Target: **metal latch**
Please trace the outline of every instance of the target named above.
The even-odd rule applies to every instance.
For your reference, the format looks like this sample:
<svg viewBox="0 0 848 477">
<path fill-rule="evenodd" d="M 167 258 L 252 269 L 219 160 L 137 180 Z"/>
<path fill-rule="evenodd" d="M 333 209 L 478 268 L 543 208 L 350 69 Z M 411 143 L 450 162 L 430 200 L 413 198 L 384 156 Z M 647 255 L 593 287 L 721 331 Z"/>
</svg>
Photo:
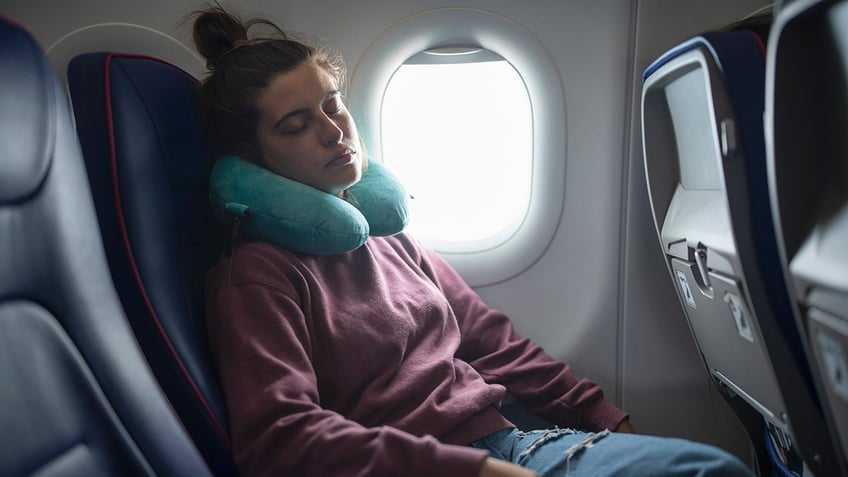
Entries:
<svg viewBox="0 0 848 477">
<path fill-rule="evenodd" d="M 711 286 L 708 274 L 707 261 L 707 251 L 706 246 L 699 242 L 694 251 L 694 258 L 699 275 L 701 284 L 704 289 L 711 289 Z"/>
</svg>

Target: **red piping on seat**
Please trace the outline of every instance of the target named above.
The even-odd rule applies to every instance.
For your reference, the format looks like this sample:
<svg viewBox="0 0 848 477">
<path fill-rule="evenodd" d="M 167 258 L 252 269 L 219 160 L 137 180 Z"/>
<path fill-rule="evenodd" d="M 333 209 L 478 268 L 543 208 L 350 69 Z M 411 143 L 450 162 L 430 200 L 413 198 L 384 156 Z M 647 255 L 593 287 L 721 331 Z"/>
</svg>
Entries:
<svg viewBox="0 0 848 477">
<path fill-rule="evenodd" d="M 209 405 L 194 382 L 163 327 L 142 282 L 128 234 L 123 212 L 118 175 L 111 98 L 110 65 L 112 58 L 116 57 L 137 58 L 155 61 L 170 66 L 175 66 L 155 58 L 143 55 L 121 54 L 107 53 L 104 64 L 105 74 L 104 78 L 109 154 L 114 198 L 116 203 L 117 217 L 125 249 L 135 281 L 151 318 L 167 348 L 196 397 L 200 402 L 221 436 L 228 447 L 231 446 L 229 437 Z"/>
</svg>

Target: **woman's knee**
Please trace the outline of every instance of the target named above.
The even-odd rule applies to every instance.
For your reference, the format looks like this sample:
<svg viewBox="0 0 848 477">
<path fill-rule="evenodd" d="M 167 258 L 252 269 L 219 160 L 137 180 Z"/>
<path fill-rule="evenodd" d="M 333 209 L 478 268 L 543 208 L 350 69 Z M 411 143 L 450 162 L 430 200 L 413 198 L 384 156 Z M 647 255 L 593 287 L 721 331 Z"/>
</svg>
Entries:
<svg viewBox="0 0 848 477">
<path fill-rule="evenodd" d="M 637 435 L 617 434 L 613 433 L 591 443 L 590 447 L 582 448 L 577 452 L 571 448 L 567 459 L 563 463 L 568 471 L 563 475 L 574 476 L 623 475 L 653 477 L 659 476 L 670 477 L 753 477 L 753 473 L 738 458 L 727 452 L 714 446 L 681 439 Z"/>
<path fill-rule="evenodd" d="M 647 458 L 651 461 L 665 465 L 665 473 L 658 475 L 704 477 L 712 476 L 719 477 L 753 477 L 752 471 L 741 461 L 736 457 L 723 449 L 710 445 L 681 439 L 669 438 L 657 438 L 665 443 L 664 448 L 659 451 L 663 456 L 655 454 Z"/>
</svg>

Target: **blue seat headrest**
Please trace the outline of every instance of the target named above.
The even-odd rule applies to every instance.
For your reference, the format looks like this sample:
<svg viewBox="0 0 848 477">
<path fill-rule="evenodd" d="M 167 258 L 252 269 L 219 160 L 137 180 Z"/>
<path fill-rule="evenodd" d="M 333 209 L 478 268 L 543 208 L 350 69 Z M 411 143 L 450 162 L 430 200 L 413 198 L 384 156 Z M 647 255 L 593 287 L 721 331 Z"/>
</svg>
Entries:
<svg viewBox="0 0 848 477">
<path fill-rule="evenodd" d="M 44 180 L 49 167 L 55 138 L 54 111 L 54 87 L 52 82 L 44 79 L 54 75 L 48 63 L 42 59 L 43 55 L 25 28 L 4 17 L 0 17 L 4 20 L 3 29 L 4 40 L 0 44 L 0 56 L 5 64 L 0 72 L 0 88 L 15 93 L 0 95 L 0 111 L 4 112 L 0 121 L 0 201 L 4 204 L 19 201 L 34 193 Z M 22 81 L 21 75 L 28 75 L 27 80 Z"/>
</svg>

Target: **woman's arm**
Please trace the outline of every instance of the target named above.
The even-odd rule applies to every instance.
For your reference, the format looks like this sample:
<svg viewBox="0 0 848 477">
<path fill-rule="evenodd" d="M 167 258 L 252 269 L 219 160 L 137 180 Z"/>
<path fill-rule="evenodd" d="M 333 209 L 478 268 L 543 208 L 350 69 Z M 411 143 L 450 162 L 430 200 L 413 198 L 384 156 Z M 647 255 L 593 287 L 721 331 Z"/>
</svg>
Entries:
<svg viewBox="0 0 848 477">
<path fill-rule="evenodd" d="M 603 429 L 616 429 L 628 415 L 604 399 L 603 392 L 596 383 L 575 376 L 568 365 L 553 358 L 531 340 L 516 333 L 508 317 L 499 311 L 491 308 L 471 289 L 452 267 L 433 251 L 422 249 L 422 266 L 447 297 L 455 313 L 461 329 L 461 344 L 457 357 L 468 362 L 489 382 L 502 384 L 531 410 L 557 425 L 595 431 Z"/>
</svg>

